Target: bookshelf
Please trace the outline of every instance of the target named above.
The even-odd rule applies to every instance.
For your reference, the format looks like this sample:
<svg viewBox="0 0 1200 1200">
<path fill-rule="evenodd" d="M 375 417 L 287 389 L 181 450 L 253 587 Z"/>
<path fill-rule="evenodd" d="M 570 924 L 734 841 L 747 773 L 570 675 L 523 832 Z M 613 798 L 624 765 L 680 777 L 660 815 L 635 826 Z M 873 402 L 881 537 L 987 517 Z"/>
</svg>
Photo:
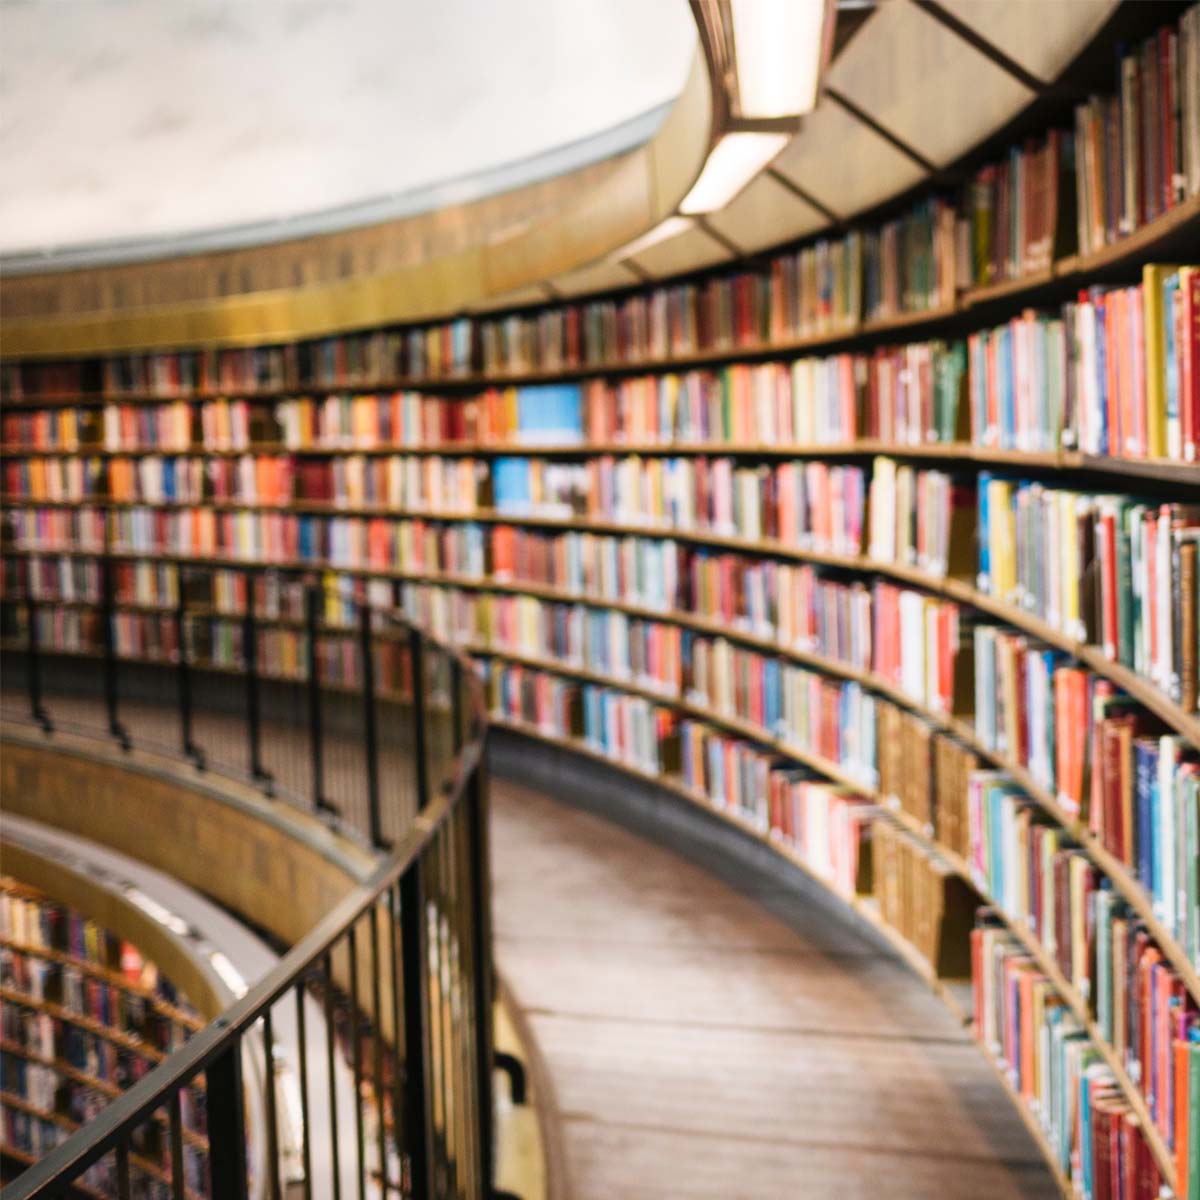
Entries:
<svg viewBox="0 0 1200 1200">
<path fill-rule="evenodd" d="M 0 1004 L 3 1020 L 0 1048 L 5 1083 L 0 1102 L 5 1111 L 0 1154 L 26 1167 L 96 1114 L 204 1024 L 186 1000 L 136 947 L 38 888 L 6 876 L 0 880 Z M 184 1194 L 194 1196 L 202 1192 L 207 1144 L 205 1134 L 202 1081 L 191 1090 L 180 1135 L 186 1149 Z M 130 1159 L 143 1184 L 171 1185 L 166 1113 L 151 1116 Z M 85 1194 L 106 1194 L 115 1184 L 111 1162 L 100 1162 L 81 1181 Z"/>
<path fill-rule="evenodd" d="M 1044 107 L 1056 132 L 1029 128 L 871 216 L 727 268 L 598 297 L 294 344 L 189 346 L 107 359 L 5 363 L 2 382 L 5 652 L 25 645 L 20 599 L 28 586 L 59 614 L 38 636 L 43 654 L 93 655 L 100 561 L 118 572 L 113 616 L 123 660 L 169 664 L 179 648 L 152 624 L 178 612 L 182 568 L 320 575 L 332 626 L 341 589 L 373 588 L 469 650 L 489 677 L 496 723 L 643 779 L 759 838 L 852 906 L 976 1031 L 1067 1195 L 1086 1169 L 1060 1118 L 1064 1095 L 1102 1100 L 1132 1172 L 1144 1166 L 1178 1197 L 1191 1196 L 1179 1129 L 1200 1130 L 1199 1105 L 1177 1063 L 1150 1063 L 1136 1042 L 1148 1020 L 1186 1061 L 1200 1049 L 1200 973 L 1194 845 L 1200 818 L 1196 542 L 1200 541 L 1200 268 L 1200 120 L 1181 105 L 1151 132 L 1160 157 L 1106 176 L 1094 122 L 1128 122 L 1130 98 L 1118 89 L 1067 109 Z M 1043 1015 L 1059 1091 L 1043 1094 L 989 1027 L 1010 984 Z M 286 611 L 258 614 L 262 678 L 293 678 L 303 623 Z M 1184 49 L 1180 71 L 1200 72 L 1200 8 L 1180 8 L 1153 37 Z M 1104 959 L 1062 959 L 1079 932 L 1046 924 L 1060 912 L 1103 930 Z M 242 614 L 231 599 L 185 605 L 188 620 L 230 625 Z M 1163 1089 L 1187 1096 L 1192 1125 L 1167 1121 Z M 196 666 L 237 672 L 231 649 Z M 1096 207 L 1100 179 L 1121 183 L 1108 206 Z M 1157 80 L 1146 42 L 1136 69 Z M 1058 900 L 1056 870 L 1078 888 Z"/>
</svg>

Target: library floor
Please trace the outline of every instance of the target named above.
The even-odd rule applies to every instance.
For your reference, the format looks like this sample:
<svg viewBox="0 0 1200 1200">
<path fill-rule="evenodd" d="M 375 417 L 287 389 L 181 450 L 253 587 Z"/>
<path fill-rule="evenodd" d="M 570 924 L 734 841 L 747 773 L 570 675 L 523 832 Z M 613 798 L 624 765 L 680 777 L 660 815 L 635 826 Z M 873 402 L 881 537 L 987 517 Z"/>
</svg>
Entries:
<svg viewBox="0 0 1200 1200">
<path fill-rule="evenodd" d="M 1058 1195 L 1027 1132 L 986 1062 L 945 1008 L 911 972 L 830 915 L 779 894 L 750 896 L 614 824 L 493 776 L 494 917 L 497 961 L 545 1059 L 564 1166 L 566 1200 L 849 1198 L 1004 1200 Z"/>
</svg>

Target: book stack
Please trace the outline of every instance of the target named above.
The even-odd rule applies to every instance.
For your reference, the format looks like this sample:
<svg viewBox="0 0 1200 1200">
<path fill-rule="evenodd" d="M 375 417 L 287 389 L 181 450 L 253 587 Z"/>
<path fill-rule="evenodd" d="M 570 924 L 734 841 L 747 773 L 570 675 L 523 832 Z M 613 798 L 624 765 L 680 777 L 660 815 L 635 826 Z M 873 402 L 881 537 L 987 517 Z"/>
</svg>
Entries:
<svg viewBox="0 0 1200 1200">
<path fill-rule="evenodd" d="M 1200 540 L 1200 506 L 1152 502 L 1121 495 L 1095 495 L 980 473 L 978 589 L 1041 619 L 1067 636 L 1098 647 L 1104 656 L 1146 678 L 1190 714 L 1197 710 L 1197 613 L 1200 609 L 1200 575 L 1195 567 Z"/>
<path fill-rule="evenodd" d="M 1087 1198 L 1127 1196 L 1132 1200 L 1155 1200 L 1163 1180 L 1138 1120 L 1113 1073 L 1079 1021 L 1017 940 L 988 918 L 983 909 L 980 924 L 971 934 L 972 975 L 974 983 L 975 1025 L 978 1038 L 1007 1071 L 1018 1096 L 1035 1115 L 1059 1170 Z"/>
<path fill-rule="evenodd" d="M 966 951 L 966 930 L 970 928 L 975 904 L 965 883 L 957 877 L 943 858 L 908 832 L 883 819 L 873 823 L 871 854 L 875 897 L 881 919 L 913 947 L 937 978 L 966 979 L 970 968 Z"/>
<path fill-rule="evenodd" d="M 1006 158 L 981 167 L 963 191 L 957 230 L 959 282 L 964 288 L 983 287 L 1049 271 L 1054 259 L 1075 251 L 1074 191 L 1075 171 L 1074 136 L 1069 130 L 1051 129 L 1044 137 L 1027 139 L 1022 145 L 1012 147 Z"/>
<path fill-rule="evenodd" d="M 1200 68 L 1200 19 L 1193 4 L 1176 25 L 1166 25 L 1147 41 L 1123 51 L 1119 64 L 1119 87 L 1115 95 L 1094 96 L 1075 110 L 1078 245 L 1084 253 L 1113 244 L 1200 191 Z"/>
</svg>

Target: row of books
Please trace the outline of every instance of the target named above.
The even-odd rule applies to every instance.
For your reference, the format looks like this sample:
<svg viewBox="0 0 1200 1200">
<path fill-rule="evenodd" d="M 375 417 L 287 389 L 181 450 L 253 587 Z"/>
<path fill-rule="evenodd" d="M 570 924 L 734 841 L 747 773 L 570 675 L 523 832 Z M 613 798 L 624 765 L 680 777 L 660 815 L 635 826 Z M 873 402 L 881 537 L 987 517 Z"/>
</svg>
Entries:
<svg viewBox="0 0 1200 1200">
<path fill-rule="evenodd" d="M 1197 515 L 1185 505 L 1142 505 L 1125 498 L 1079 493 L 988 477 L 982 495 L 979 589 L 1039 617 L 1063 634 L 1093 646 L 1152 682 L 1187 712 L 1196 711 Z M 8 516 L 16 545 L 24 549 L 87 549 L 235 558 L 266 563 L 296 561 L 381 570 L 422 570 L 447 545 L 454 563 L 476 576 L 489 565 L 485 547 L 492 542 L 491 569 L 502 579 L 512 578 L 510 548 L 519 544 L 512 528 L 431 535 L 428 526 L 386 518 L 322 517 L 266 512 L 132 508 L 110 513 L 82 506 L 76 509 L 14 510 Z M 691 610 L 741 623 L 765 637 L 774 631 L 793 647 L 807 648 L 812 624 L 792 607 L 805 576 L 795 567 L 752 565 L 756 560 L 651 546 L 649 539 L 563 534 L 553 538 L 524 533 L 519 545 L 563 547 L 567 580 L 557 574 L 548 582 L 580 591 L 598 586 L 611 598 Z M 970 552 L 969 499 L 945 473 L 895 469 L 887 459 L 875 467 L 871 511 L 887 519 L 871 522 L 871 558 L 918 568 L 935 577 L 944 567 L 959 577 Z M 791 505 L 771 515 L 795 544 L 805 537 L 813 548 L 853 553 L 853 540 L 835 536 L 848 513 L 834 480 L 856 478 L 810 463 L 799 476 L 779 474 L 805 495 L 804 533 L 795 528 Z M 662 584 L 647 594 L 613 590 L 630 555 Z M 621 490 L 597 470 L 602 509 Z M 708 510 L 737 528 L 723 502 L 713 502 Z M 681 562 L 689 563 L 689 588 L 678 585 Z M 692 472 L 692 480 L 709 484 L 708 474 Z M 583 551 L 594 568 L 583 571 Z"/>
<path fill-rule="evenodd" d="M 16 545 L 25 549 L 89 549 L 237 558 L 262 562 L 299 560 L 381 570 L 438 570 L 443 560 L 464 574 L 479 575 L 489 568 L 501 579 L 515 579 L 516 546 L 562 558 L 562 571 L 540 565 L 530 580 L 658 607 L 678 607 L 741 623 L 763 636 L 776 631 L 784 643 L 808 649 L 806 618 L 790 619 L 802 572 L 740 555 L 711 556 L 644 538 L 619 538 L 577 533 L 545 535 L 508 528 L 435 533 L 419 522 L 240 511 L 131 509 L 110 513 L 83 506 L 76 509 L 14 510 L 8 516 Z M 1141 505 L 1131 500 L 1024 484 L 988 475 L 981 493 L 979 589 L 1039 617 L 1062 633 L 1093 646 L 1155 684 L 1187 712 L 1196 711 L 1197 514 L 1186 505 Z M 961 577 L 964 560 L 972 559 L 969 496 L 942 472 L 915 471 L 884 459 L 874 469 L 871 512 L 885 517 L 871 522 L 871 557 L 937 574 L 943 567 Z M 857 552 L 844 526 L 858 506 L 855 468 L 831 470 L 813 462 L 798 474 L 780 471 L 790 503 L 769 515 L 782 540 L 845 553 Z M 594 463 L 601 511 L 624 489 Z M 734 529 L 742 515 L 714 498 L 708 511 Z M 697 488 L 728 477 L 715 467 L 690 474 Z M 623 581 L 638 574 L 657 583 L 642 593 Z M 790 498 L 800 491 L 804 513 L 793 512 Z M 741 490 L 763 481 L 754 475 Z M 852 504 L 844 505 L 847 480 Z M 690 586 L 679 585 L 683 568 Z"/>
<path fill-rule="evenodd" d="M 1078 232 L 1078 247 L 1083 254 L 1113 244 L 1200 191 L 1200 14 L 1193 4 L 1176 21 L 1165 25 L 1138 46 L 1122 48 L 1115 94 L 1094 97 L 1076 108 L 1075 123 Z"/>
<path fill-rule="evenodd" d="M 968 885 L 936 849 L 885 819 L 875 821 L 870 829 L 873 891 L 880 918 L 912 946 L 929 966 L 935 978 L 961 978 L 968 974 L 967 934 L 977 902 Z"/>
<path fill-rule="evenodd" d="M 1065 635 L 1100 648 L 1105 656 L 1147 678 L 1188 712 L 1195 711 L 1197 702 L 1198 545 L 1200 541 L 1200 506 L 1145 502 L 1127 496 L 1084 493 L 982 473 L 978 484 L 979 589 L 1037 616 Z"/>
<path fill-rule="evenodd" d="M 25 997 L 33 1006 L 47 1001 L 64 1013 L 84 1017 L 103 1026 L 129 1035 L 163 1053 L 168 1053 L 183 1043 L 186 1029 L 173 1016 L 156 1007 L 151 998 L 88 973 L 73 964 L 39 958 L 32 954 L 0 945 L 0 978 L 4 986 Z"/>
<path fill-rule="evenodd" d="M 844 445 L 863 439 L 903 446 L 970 443 L 980 448 L 1033 452 L 1079 449 L 1094 455 L 1195 461 L 1200 419 L 1200 268 L 1146 265 L 1142 283 L 1128 288 L 1091 288 L 1056 313 L 1024 312 L 1000 327 L 981 330 L 962 342 L 921 342 L 858 353 L 615 380 L 491 389 L 474 398 L 448 399 L 408 392 L 378 395 L 342 394 L 268 402 L 209 400 L 192 412 L 184 402 L 8 413 L 3 416 L 3 442 L 11 449 L 46 450 L 233 451 L 284 445 L 290 449 L 373 450 L 466 442 L 524 446 L 546 445 L 712 443 L 765 447 Z"/>
<path fill-rule="evenodd" d="M 984 909 L 970 938 L 976 1036 L 1004 1067 L 1021 1102 L 1036 1116 L 1061 1171 L 1085 1200 L 1156 1200 L 1163 1180 L 1138 1119 L 1086 1030 L 1021 943 Z"/>
<path fill-rule="evenodd" d="M 130 990 L 151 994 L 175 1008 L 185 1009 L 187 1005 L 171 982 L 129 942 L 120 938 L 77 911 L 26 889 L 0 886 L 0 938 L 18 951 L 22 948 L 32 951 L 46 950 L 69 956 L 79 963 L 95 966 L 109 975 L 122 977 Z"/>
</svg>

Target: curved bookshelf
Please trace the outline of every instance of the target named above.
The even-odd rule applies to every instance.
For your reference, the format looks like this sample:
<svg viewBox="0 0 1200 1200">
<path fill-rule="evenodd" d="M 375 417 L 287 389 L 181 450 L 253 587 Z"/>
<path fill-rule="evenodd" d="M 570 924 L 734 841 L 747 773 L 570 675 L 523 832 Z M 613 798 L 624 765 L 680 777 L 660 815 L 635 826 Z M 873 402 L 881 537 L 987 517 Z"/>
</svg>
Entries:
<svg viewBox="0 0 1200 1200">
<path fill-rule="evenodd" d="M 952 303 L 835 324 L 833 318 L 774 340 L 740 333 L 670 353 L 598 356 L 593 343 L 619 344 L 580 333 L 591 349 L 549 366 L 535 360 L 567 342 L 550 316 L 551 338 L 497 329 L 486 360 L 477 336 L 469 369 L 338 376 L 261 388 L 68 391 L 3 400 L 4 409 L 20 413 L 65 406 L 140 405 L 232 399 L 264 403 L 297 396 L 412 390 L 464 400 L 486 388 L 626 378 L 743 363 L 765 363 L 832 351 L 868 351 L 913 337 L 964 337 L 1032 306 L 1054 307 L 1094 280 L 1130 281 L 1149 260 L 1193 254 L 1200 231 L 1200 195 L 1194 195 L 1122 238 L 1091 253 L 1058 255 L 1040 272 L 953 292 Z M 5 457 L 35 459 L 232 458 L 263 453 L 309 458 L 443 455 L 488 461 L 503 456 L 571 460 L 599 456 L 709 456 L 745 460 L 813 459 L 854 460 L 880 455 L 937 466 L 1053 473 L 1088 491 L 1114 486 L 1166 496 L 1194 488 L 1200 501 L 1200 464 L 1180 460 L 1091 455 L 1074 450 L 1026 453 L 959 441 L 896 445 L 865 438 L 820 445 L 730 442 L 566 442 L 544 445 L 475 440 L 386 445 L 256 443 L 239 448 L 115 449 L 83 444 L 71 450 L 7 445 Z M 1006 773 L 1050 820 L 1073 839 L 1146 927 L 1192 998 L 1200 1002 L 1200 973 L 1162 923 L 1134 871 L 1111 853 L 1017 762 L 987 749 L 968 721 L 923 705 L 876 673 L 698 614 L 609 599 L 523 581 L 398 568 L 389 549 L 388 562 L 275 561 L 220 555 L 145 552 L 107 544 L 10 550 L 9 554 L 322 572 L 608 609 L 720 638 L 855 684 L 894 702 Z M 1187 712 L 1154 684 L 1028 611 L 979 590 L 971 578 L 933 576 L 904 563 L 876 561 L 869 556 L 701 529 L 678 530 L 664 523 L 478 509 L 400 508 L 329 503 L 248 504 L 235 501 L 159 504 L 91 497 L 63 500 L 4 497 L 5 508 L 66 508 L 288 512 L 341 517 L 382 516 L 428 523 L 498 525 L 663 539 L 780 560 L 818 564 L 863 577 L 892 579 L 952 601 L 1066 653 L 1096 676 L 1111 682 L 1200 750 L 1200 714 Z M 924 827 L 851 771 L 781 739 L 754 723 L 633 679 L 600 674 L 577 664 L 472 642 L 473 654 L 625 692 L 744 739 L 876 803 L 882 816 L 933 852 L 979 894 L 970 865 L 938 844 Z M 1139 1119 L 1164 1178 L 1174 1183 L 1174 1163 L 1134 1081 L 1089 1016 L 1085 1002 L 1026 926 L 996 911 L 1086 1030 Z M 652 782 L 751 833 L 828 887 L 800 855 L 673 779 L 662 779 L 582 743 L 504 721 L 515 729 Z M 945 979 L 882 918 L 872 899 L 837 894 L 873 926 L 962 1019 L 962 985 Z M 1067 1195 L 1072 1192 L 1035 1113 L 1020 1098 L 1003 1063 L 982 1046 Z M 761 322 L 759 332 L 785 324 L 797 331 L 810 295 Z M 393 354 L 390 341 L 373 362 L 398 368 L 422 360 L 423 350 Z M 786 247 L 752 256 L 748 268 L 766 281 L 771 259 Z M 172 614 L 176 609 L 154 604 L 117 604 L 116 611 Z M 623 290 L 620 296 L 647 296 L 678 281 L 667 280 Z M 112 374 L 112 380 L 152 378 L 137 362 Z M 238 619 L 240 613 L 188 607 L 186 616 Z M 260 625 L 301 629 L 302 621 L 261 617 Z M 688 311 L 695 318 L 725 284 L 718 284 Z M 506 352 L 505 342 L 533 344 L 533 355 Z M 700 281 L 728 277 L 727 264 L 699 274 Z M 236 674 L 236 666 L 196 662 L 196 668 Z M 165 665 L 161 657 L 121 655 L 121 660 Z M 472 317 L 476 331 L 502 318 Z M 840 235 L 825 229 L 796 245 Z M 254 369 L 232 361 L 233 370 L 251 379 Z M 419 333 L 441 335 L 443 329 L 423 324 Z M 367 358 L 354 348 L 346 357 L 361 364 Z M 97 654 L 44 647 L 46 653 Z M 535 311 L 564 311 L 562 301 Z M 690 344 L 667 334 L 667 343 Z"/>
<path fill-rule="evenodd" d="M 527 595 L 544 601 L 618 611 L 639 619 L 663 622 L 730 641 L 860 685 L 899 704 L 942 731 L 952 733 L 979 756 L 1010 775 L 1045 813 L 1083 847 L 1145 924 L 1173 967 L 1179 972 L 1193 998 L 1200 1002 L 1200 974 L 1156 917 L 1146 892 L 1130 868 L 1105 848 L 1096 836 L 1064 810 L 1052 793 L 1036 781 L 1023 765 L 986 747 L 969 724 L 953 714 L 931 709 L 876 673 L 821 654 L 786 644 L 730 623 L 675 609 L 663 609 L 536 584 L 448 574 L 405 573 L 399 576 L 403 581 L 443 588 L 457 588 L 488 594 Z M 532 658 L 500 645 L 474 644 L 463 646 L 476 656 L 504 658 L 583 679 L 591 675 L 575 664 Z M 188 607 L 188 617 L 238 620 L 241 613 Z M 177 610 L 163 605 L 115 604 L 117 610 L 171 615 Z M 301 619 L 259 618 L 259 627 L 303 628 Z M 648 687 L 645 697 L 676 706 L 675 697 Z M 235 672 L 236 668 L 220 664 L 194 663 L 200 669 Z M 735 732 L 761 742 L 763 733 L 738 727 Z M 691 715 L 711 723 L 718 720 L 717 714 L 699 710 Z M 54 602 L 64 607 L 92 608 L 88 601 Z M 835 778 L 831 765 L 822 761 L 817 769 Z M 611 685 L 618 680 L 597 676 L 590 681 Z M 637 690 L 631 681 L 619 681 L 624 690 Z M 140 660 L 153 665 L 163 665 L 161 659 L 147 658 Z M 844 784 L 858 788 L 859 782 L 839 779 Z"/>
<path fill-rule="evenodd" d="M 862 574 L 886 576 L 967 605 L 1071 655 L 1097 674 L 1109 679 L 1196 746 L 1200 746 L 1200 716 L 1186 713 L 1156 686 L 1122 664 L 1107 659 L 1099 648 L 1076 640 L 1040 618 L 981 591 L 964 579 L 934 576 L 906 565 L 874 559 L 864 554 L 853 555 L 796 547 L 774 539 L 755 539 L 703 530 L 681 529 L 658 523 L 624 523 L 601 519 L 540 516 L 486 509 L 470 512 L 417 508 L 378 510 L 375 515 L 443 523 L 503 524 L 546 529 L 665 539 L 848 570 Z M 106 550 L 50 546 L 5 548 L 4 554 L 42 555 L 198 564 L 231 567 L 265 566 L 280 569 L 338 572 L 356 576 L 399 579 L 416 578 L 409 573 L 331 560 L 276 560 L 147 552 L 110 545 Z M 361 510 L 321 506 L 294 505 L 290 511 L 349 516 Z"/>
<path fill-rule="evenodd" d="M 145 1000 L 158 1012 L 173 1022 L 195 1032 L 204 1028 L 204 1022 L 197 1017 L 167 1002 L 152 989 L 131 981 L 120 973 L 52 948 L 22 944 L 0 934 L 0 947 L 9 949 L 27 957 L 32 957 L 73 967 L 83 973 Z"/>
<path fill-rule="evenodd" d="M 911 833 L 950 865 L 986 902 L 992 902 L 967 863 L 931 837 L 922 823 L 896 809 L 889 799 L 852 771 L 770 732 L 750 721 L 632 679 L 612 676 L 564 661 L 468 643 L 464 648 L 480 658 L 500 660 L 638 696 L 749 741 L 788 761 L 804 765 L 837 785 L 875 802 L 879 813 Z M 933 725 L 955 733 L 980 755 L 1008 772 L 1065 831 L 1072 834 L 1139 916 L 1194 998 L 1200 998 L 1199 979 L 1176 942 L 1161 926 L 1133 874 L 1068 817 L 1022 768 L 984 748 L 965 724 L 921 706 L 870 672 L 857 671 L 817 655 L 798 654 L 793 657 L 875 690 L 923 716 Z M 997 914 L 1031 954 L 1097 1045 L 1146 1131 L 1155 1158 L 1168 1179 L 1174 1172 L 1174 1161 L 1149 1117 L 1146 1103 L 1112 1047 L 1105 1043 L 1084 1002 L 1026 926 L 997 907 Z M 651 779 L 725 817 L 742 829 L 749 825 L 713 807 L 709 800 L 677 780 L 666 780 L 579 743 L 536 731 L 543 739 L 562 744 Z M 829 888 L 829 883 L 800 858 L 759 832 L 763 839 Z M 882 924 L 871 901 L 855 897 L 848 902 L 876 927 Z M 750 642 L 788 657 L 792 652 L 751 638 Z M 526 725 L 501 719 L 503 723 L 529 730 Z M 910 946 L 902 954 L 912 960 Z M 889 929 L 888 936 L 894 943 L 896 934 Z M 142 659 L 162 666 L 162 660 Z M 929 977 L 928 963 L 921 972 Z"/>
<path fill-rule="evenodd" d="M 935 970 L 899 933 L 882 919 L 872 897 L 843 894 L 789 847 L 711 803 L 708 797 L 691 789 L 679 781 L 646 771 L 641 767 L 607 755 L 578 740 L 558 737 L 528 724 L 494 715 L 493 724 L 617 769 L 695 805 L 769 847 L 854 912 L 881 935 L 906 965 L 920 977 L 963 1025 L 973 1024 L 967 983 L 939 978 Z M 1151 1122 L 1146 1102 L 1114 1052 L 1101 1037 L 1077 992 L 1072 988 L 1028 931 L 997 908 L 996 914 L 1027 949 L 1080 1022 L 1114 1074 L 1127 1101 L 1153 1135 L 1147 1139 L 1156 1162 L 1173 1193 L 1175 1189 L 1175 1169 L 1173 1156 Z M 1076 1193 L 1059 1166 L 1037 1117 L 1014 1089 L 1007 1066 L 990 1049 L 975 1038 L 977 1045 L 998 1075 L 1044 1157 L 1064 1197 L 1073 1197 Z M 978 893 L 978 886 L 964 863 L 931 838 L 915 822 L 903 820 L 884 806 L 879 809 L 880 818 L 894 821 L 946 863 Z"/>
</svg>

